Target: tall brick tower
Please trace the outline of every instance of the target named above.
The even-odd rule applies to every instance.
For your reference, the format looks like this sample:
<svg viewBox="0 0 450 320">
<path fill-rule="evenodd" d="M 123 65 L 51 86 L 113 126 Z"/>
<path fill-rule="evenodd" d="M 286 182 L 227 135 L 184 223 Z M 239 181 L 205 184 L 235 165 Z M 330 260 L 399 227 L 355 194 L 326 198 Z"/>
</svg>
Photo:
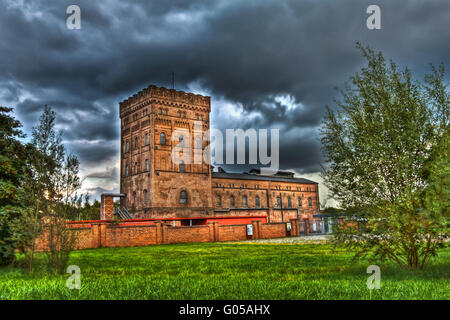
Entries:
<svg viewBox="0 0 450 320">
<path fill-rule="evenodd" d="M 199 164 L 193 160 L 195 154 L 198 160 L 208 143 L 203 137 L 203 133 L 209 129 L 210 97 L 157 87 L 152 85 L 120 103 L 121 133 L 121 161 L 120 192 L 127 195 L 122 200 L 121 205 L 127 208 L 134 218 L 206 217 L 213 214 L 211 178 L 211 166 L 204 161 Z M 172 150 L 176 146 L 180 152 L 178 160 L 173 161 Z"/>
</svg>

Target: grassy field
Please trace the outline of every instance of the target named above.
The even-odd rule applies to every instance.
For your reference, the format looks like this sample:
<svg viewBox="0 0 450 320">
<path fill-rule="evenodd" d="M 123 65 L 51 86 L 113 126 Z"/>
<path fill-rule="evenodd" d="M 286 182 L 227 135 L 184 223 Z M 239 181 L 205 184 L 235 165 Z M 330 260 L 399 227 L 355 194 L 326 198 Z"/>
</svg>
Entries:
<svg viewBox="0 0 450 320">
<path fill-rule="evenodd" d="M 48 276 L 42 269 L 30 274 L 24 269 L 0 268 L 0 299 L 449 299 L 450 248 L 444 249 L 428 268 L 420 272 L 409 272 L 390 264 L 381 265 L 381 290 L 368 290 L 366 284 L 368 262 L 353 262 L 351 253 L 341 250 L 333 252 L 331 246 L 326 244 L 263 244 L 229 243 L 207 243 L 203 244 L 186 244 L 125 248 L 108 248 L 77 251 L 72 253 L 70 263 L 81 267 L 81 290 L 70 290 L 65 286 L 68 275 L 58 276 Z"/>
</svg>

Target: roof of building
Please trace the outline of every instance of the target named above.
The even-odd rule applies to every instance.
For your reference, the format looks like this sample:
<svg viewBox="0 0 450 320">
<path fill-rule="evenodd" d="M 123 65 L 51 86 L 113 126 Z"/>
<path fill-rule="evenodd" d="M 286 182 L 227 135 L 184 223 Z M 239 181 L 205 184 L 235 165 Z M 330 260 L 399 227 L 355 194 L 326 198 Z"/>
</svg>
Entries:
<svg viewBox="0 0 450 320">
<path fill-rule="evenodd" d="M 294 173 L 287 171 L 279 171 L 273 175 L 266 175 L 256 174 L 253 168 L 249 173 L 228 173 L 222 170 L 224 172 L 212 172 L 212 177 L 215 178 L 231 179 L 248 180 L 270 181 L 287 182 L 291 182 L 307 184 L 318 184 L 318 183 L 307 179 L 301 178 L 295 178 Z"/>
</svg>

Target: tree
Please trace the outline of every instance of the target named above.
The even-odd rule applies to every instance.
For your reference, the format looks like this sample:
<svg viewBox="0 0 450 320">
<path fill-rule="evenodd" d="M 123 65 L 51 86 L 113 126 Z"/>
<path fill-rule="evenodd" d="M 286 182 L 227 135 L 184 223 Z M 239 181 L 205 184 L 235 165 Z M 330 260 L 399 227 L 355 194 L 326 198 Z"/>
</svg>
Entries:
<svg viewBox="0 0 450 320">
<path fill-rule="evenodd" d="M 11 228 L 11 223 L 20 216 L 21 211 L 23 207 L 22 201 L 23 197 L 23 193 L 20 188 L 21 179 L 24 173 L 27 152 L 25 146 L 17 139 L 25 137 L 20 129 L 21 125 L 19 121 L 10 116 L 11 108 L 0 107 L 0 208 L 0 265 L 4 265 L 13 262 L 15 258 L 14 251 L 16 247 L 16 240 L 12 239 L 13 232 Z"/>
<path fill-rule="evenodd" d="M 43 223 L 45 254 L 49 270 L 59 273 L 64 272 L 71 252 L 77 241 L 76 233 L 67 227 L 67 221 L 70 216 L 70 202 L 82 184 L 78 176 L 79 162 L 74 155 L 66 155 L 64 146 L 62 142 L 62 133 L 55 130 L 56 114 L 49 107 L 45 106 L 38 125 L 32 129 L 32 145 L 36 147 L 36 152 L 31 155 L 31 173 L 25 187 L 27 191 L 30 206 L 35 208 L 32 212 L 40 214 L 40 219 L 35 220 Z"/>
<path fill-rule="evenodd" d="M 389 259 L 409 269 L 423 268 L 448 234 L 447 223 L 449 214 L 448 183 L 448 123 L 450 95 L 444 80 L 444 67 L 433 68 L 423 83 L 414 80 L 408 67 L 402 70 L 392 61 L 387 62 L 381 53 L 375 53 L 372 49 L 362 47 L 358 42 L 358 46 L 369 64 L 350 78 L 350 83 L 341 91 L 342 100 L 336 101 L 337 111 L 328 108 L 321 129 L 321 141 L 326 160 L 323 170 L 324 179 L 333 196 L 348 213 L 347 222 L 334 227 L 336 242 L 346 244 L 357 250 L 359 256 L 367 256 L 378 259 Z M 360 222 L 361 228 L 356 228 L 352 219 Z"/>
</svg>

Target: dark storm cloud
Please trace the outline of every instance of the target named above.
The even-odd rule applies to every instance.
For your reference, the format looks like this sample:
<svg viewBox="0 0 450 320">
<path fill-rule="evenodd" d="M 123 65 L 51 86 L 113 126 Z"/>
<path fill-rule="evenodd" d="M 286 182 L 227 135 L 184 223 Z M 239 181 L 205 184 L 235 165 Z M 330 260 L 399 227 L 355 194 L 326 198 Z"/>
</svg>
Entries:
<svg viewBox="0 0 450 320">
<path fill-rule="evenodd" d="M 280 159 L 282 168 L 291 168 L 303 172 L 317 172 L 321 160 L 317 133 L 291 135 L 286 132 L 318 127 L 326 104 L 332 104 L 337 95 L 333 87 L 340 86 L 363 65 L 363 59 L 355 47 L 356 40 L 383 51 L 387 57 L 407 65 L 422 78 L 429 62 L 450 64 L 449 28 L 450 2 L 443 1 L 297 1 L 262 0 L 240 1 L 77 1 L 27 1 L 21 6 L 12 1 L 2 1 L 0 5 L 0 102 L 16 107 L 18 116 L 28 126 L 35 124 L 44 103 L 51 106 L 58 112 L 58 121 L 71 150 L 79 155 L 82 163 L 92 166 L 118 156 L 119 142 L 118 102 L 150 84 L 170 86 L 170 72 L 175 71 L 176 88 L 185 90 L 194 82 L 214 96 L 243 106 L 241 121 L 234 123 L 235 127 L 258 128 L 280 127 Z M 67 30 L 65 9 L 73 3 L 81 6 L 82 30 Z M 370 3 L 381 6 L 382 30 L 367 30 L 366 25 L 366 9 Z M 293 108 L 277 101 L 279 96 L 290 96 Z M 223 130 L 227 119 L 224 115 L 212 124 Z M 251 117 L 251 113 L 258 113 L 260 117 Z"/>
</svg>

